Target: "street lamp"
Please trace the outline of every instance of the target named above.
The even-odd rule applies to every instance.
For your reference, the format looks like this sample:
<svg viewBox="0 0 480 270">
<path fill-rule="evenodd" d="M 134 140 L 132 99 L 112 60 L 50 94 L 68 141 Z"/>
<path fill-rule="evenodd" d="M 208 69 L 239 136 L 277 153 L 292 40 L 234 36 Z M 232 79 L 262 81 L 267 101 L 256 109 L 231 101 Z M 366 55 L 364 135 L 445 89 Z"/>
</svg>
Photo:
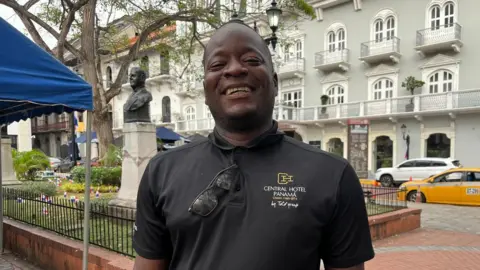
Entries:
<svg viewBox="0 0 480 270">
<path fill-rule="evenodd" d="M 267 45 L 271 44 L 274 51 L 276 46 L 278 39 L 276 35 L 276 31 L 278 30 L 279 20 L 282 13 L 281 9 L 277 7 L 277 4 L 275 0 L 272 0 L 271 7 L 266 10 L 269 25 L 272 31 L 272 36 L 264 40 L 267 42 Z"/>
<path fill-rule="evenodd" d="M 406 143 L 406 148 L 405 159 L 408 160 L 409 158 L 409 152 L 410 138 L 409 134 L 406 133 L 407 129 L 406 131 L 407 128 L 405 124 L 402 124 L 401 129 L 403 139 Z"/>
<path fill-rule="evenodd" d="M 272 45 L 273 50 L 275 50 L 278 39 L 276 35 L 276 32 L 278 29 L 280 18 L 282 11 L 281 9 L 277 7 L 277 2 L 274 0 L 272 0 L 271 5 L 271 7 L 266 10 L 268 21 L 270 28 L 272 31 L 272 35 L 269 37 L 265 39 L 265 41 L 268 45 Z M 234 7 L 232 18 L 231 16 L 231 21 L 242 21 L 239 17 Z M 255 20 L 253 29 L 258 33 L 258 30 L 257 25 Z"/>
</svg>

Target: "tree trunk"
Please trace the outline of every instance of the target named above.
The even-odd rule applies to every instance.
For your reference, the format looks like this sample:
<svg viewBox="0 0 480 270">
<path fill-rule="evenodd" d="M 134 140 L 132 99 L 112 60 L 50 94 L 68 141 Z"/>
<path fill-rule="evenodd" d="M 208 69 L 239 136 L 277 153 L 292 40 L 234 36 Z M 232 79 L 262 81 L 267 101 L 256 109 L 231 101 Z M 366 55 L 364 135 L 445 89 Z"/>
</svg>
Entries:
<svg viewBox="0 0 480 270">
<path fill-rule="evenodd" d="M 94 128 L 96 132 L 99 143 L 99 157 L 103 157 L 107 152 L 109 145 L 113 144 L 112 118 L 110 113 L 106 112 L 102 113 L 99 111 L 94 111 L 93 116 L 93 120 Z"/>
<path fill-rule="evenodd" d="M 99 157 L 103 157 L 108 147 L 113 141 L 112 120 L 108 112 L 107 105 L 105 101 L 104 90 L 100 84 L 97 72 L 97 68 L 95 58 L 95 22 L 96 0 L 90 0 L 85 6 L 83 10 L 83 18 L 81 42 L 82 47 L 85 57 L 83 64 L 85 79 L 92 85 L 93 91 L 94 110 L 93 115 L 93 128 L 97 133 L 97 137 L 99 141 Z"/>
</svg>

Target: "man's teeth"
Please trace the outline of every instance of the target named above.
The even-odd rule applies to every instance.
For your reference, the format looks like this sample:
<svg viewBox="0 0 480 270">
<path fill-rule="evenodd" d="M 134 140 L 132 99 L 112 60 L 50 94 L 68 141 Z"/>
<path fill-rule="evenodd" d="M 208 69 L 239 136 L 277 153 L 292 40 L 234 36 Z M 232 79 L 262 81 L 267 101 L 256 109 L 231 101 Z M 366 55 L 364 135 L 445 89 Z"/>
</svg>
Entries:
<svg viewBox="0 0 480 270">
<path fill-rule="evenodd" d="M 251 90 L 247 87 L 238 87 L 236 88 L 231 88 L 226 91 L 227 96 L 228 95 L 238 92 L 251 92 Z"/>
</svg>

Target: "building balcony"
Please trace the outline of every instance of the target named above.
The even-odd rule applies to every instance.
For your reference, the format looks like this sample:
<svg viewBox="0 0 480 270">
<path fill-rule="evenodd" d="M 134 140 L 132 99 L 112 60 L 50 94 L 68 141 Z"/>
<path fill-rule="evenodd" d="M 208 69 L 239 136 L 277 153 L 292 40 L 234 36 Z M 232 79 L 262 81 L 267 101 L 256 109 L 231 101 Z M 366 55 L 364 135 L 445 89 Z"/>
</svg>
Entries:
<svg viewBox="0 0 480 270">
<path fill-rule="evenodd" d="M 319 52 L 315 53 L 315 63 L 314 68 L 320 71 L 327 72 L 331 71 L 338 70 L 348 71 L 350 65 L 349 62 L 349 49 L 340 49 L 333 51 L 327 51 Z"/>
<path fill-rule="evenodd" d="M 401 56 L 400 51 L 400 39 L 396 37 L 392 37 L 390 38 L 386 38 L 380 41 L 376 40 L 365 42 L 361 44 L 361 55 L 359 59 L 364 62 L 370 64 L 374 64 L 379 62 L 390 61 L 397 63 L 399 62 Z"/>
<path fill-rule="evenodd" d="M 38 123 L 36 126 L 34 121 L 32 121 L 32 123 L 31 127 L 32 133 L 37 133 L 54 132 L 67 131 L 71 128 L 69 123 L 71 122 L 69 121 L 65 121 L 54 123 L 44 124 L 46 123 Z"/>
<path fill-rule="evenodd" d="M 415 48 L 419 53 L 424 54 L 433 53 L 439 51 L 452 50 L 458 53 L 463 45 L 461 38 L 462 27 L 457 23 L 452 24 L 444 25 L 441 26 L 429 28 L 417 31 L 416 44 Z"/>
<path fill-rule="evenodd" d="M 175 124 L 175 131 L 181 133 L 193 134 L 196 133 L 205 133 L 210 131 L 214 128 L 215 124 L 214 119 L 212 118 L 203 118 L 205 119 L 185 120 L 177 121 Z"/>
<path fill-rule="evenodd" d="M 203 95 L 203 89 L 204 89 L 202 81 L 192 81 L 190 82 L 185 82 L 178 84 L 177 89 L 175 89 L 175 92 L 178 96 L 183 97 L 195 97 Z"/>
<path fill-rule="evenodd" d="M 282 62 L 279 67 L 277 75 L 279 79 L 298 78 L 300 78 L 304 76 L 305 70 L 305 62 L 303 58 L 298 58 L 300 59 L 294 58 L 296 59 L 290 59 Z"/>
<path fill-rule="evenodd" d="M 433 94 L 427 94 L 411 96 L 406 96 L 389 99 L 364 101 L 330 105 L 299 108 L 295 108 L 284 106 L 276 106 L 274 110 L 274 118 L 280 121 L 305 124 L 312 123 L 344 122 L 349 119 L 361 118 L 362 119 L 389 119 L 394 121 L 398 118 L 414 117 L 421 121 L 422 116 L 446 114 L 453 118 L 459 113 L 480 112 L 480 88 L 474 90 L 470 90 Z"/>
</svg>

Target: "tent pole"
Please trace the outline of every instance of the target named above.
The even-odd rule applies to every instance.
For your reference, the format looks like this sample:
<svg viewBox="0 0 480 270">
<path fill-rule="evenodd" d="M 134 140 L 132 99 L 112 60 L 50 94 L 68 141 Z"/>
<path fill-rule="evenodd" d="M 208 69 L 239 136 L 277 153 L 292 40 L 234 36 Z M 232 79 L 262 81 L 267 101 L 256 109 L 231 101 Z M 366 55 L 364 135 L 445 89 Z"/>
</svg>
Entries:
<svg viewBox="0 0 480 270">
<path fill-rule="evenodd" d="M 3 125 L 0 125 L 0 254 L 4 254 L 3 235 L 4 237 L 3 228 L 3 213 L 4 215 L 3 208 L 3 181 L 2 162 L 2 129 Z"/>
<path fill-rule="evenodd" d="M 91 176 L 91 150 L 92 130 L 91 132 L 92 124 L 92 112 L 87 111 L 86 124 L 86 147 L 85 170 L 85 186 L 84 209 L 84 217 L 83 240 L 84 245 L 83 254 L 83 261 L 82 270 L 88 270 L 89 239 L 90 237 L 90 221 L 89 223 L 90 215 L 90 198 Z"/>
</svg>

